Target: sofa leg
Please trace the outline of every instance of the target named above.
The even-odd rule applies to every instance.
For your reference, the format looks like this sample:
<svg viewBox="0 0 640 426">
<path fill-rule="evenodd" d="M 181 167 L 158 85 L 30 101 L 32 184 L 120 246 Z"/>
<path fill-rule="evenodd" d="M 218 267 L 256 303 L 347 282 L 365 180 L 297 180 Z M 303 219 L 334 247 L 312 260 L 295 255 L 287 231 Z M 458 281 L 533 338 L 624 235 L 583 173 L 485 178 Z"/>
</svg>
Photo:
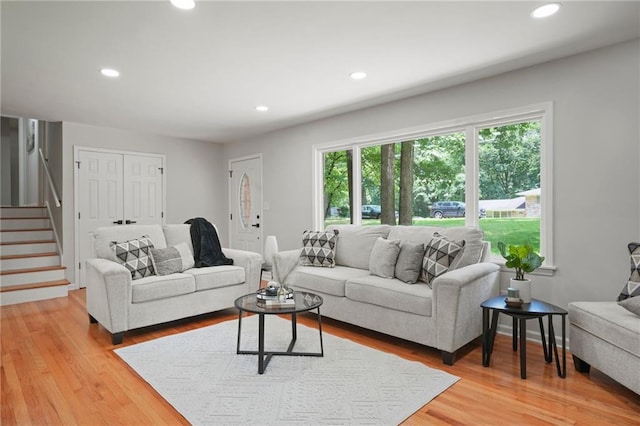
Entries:
<svg viewBox="0 0 640 426">
<path fill-rule="evenodd" d="M 118 345 L 122 343 L 123 342 L 124 332 L 119 332 L 117 333 L 112 333 L 111 338 L 113 346 L 114 345 Z"/>
<path fill-rule="evenodd" d="M 442 359 L 443 363 L 450 366 L 454 365 L 454 364 L 456 360 L 456 354 L 457 353 L 453 352 L 442 351 Z"/>
<path fill-rule="evenodd" d="M 90 314 L 88 314 L 89 320 L 90 323 L 93 324 L 98 323 L 97 319 L 96 319 Z"/>
<path fill-rule="evenodd" d="M 590 364 L 589 364 L 576 356 L 577 355 L 573 355 L 573 359 L 575 368 L 578 372 L 585 373 L 589 373 L 590 369 Z"/>
</svg>

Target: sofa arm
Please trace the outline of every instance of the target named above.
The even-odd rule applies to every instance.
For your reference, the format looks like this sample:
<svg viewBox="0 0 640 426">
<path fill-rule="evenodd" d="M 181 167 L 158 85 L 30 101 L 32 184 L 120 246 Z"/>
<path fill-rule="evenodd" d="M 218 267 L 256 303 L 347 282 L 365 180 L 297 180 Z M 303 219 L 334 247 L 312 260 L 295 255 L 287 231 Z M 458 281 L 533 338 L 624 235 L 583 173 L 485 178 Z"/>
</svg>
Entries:
<svg viewBox="0 0 640 426">
<path fill-rule="evenodd" d="M 496 264 L 485 262 L 471 265 L 448 272 L 433 280 L 433 314 L 436 318 L 437 338 L 437 348 L 451 353 L 482 334 L 482 310 L 480 306 L 483 301 L 498 295 L 500 267 Z"/>
<path fill-rule="evenodd" d="M 86 288 L 86 304 L 88 313 L 113 334 L 128 330 L 128 308 L 131 302 L 132 293 L 131 286 L 132 279 L 130 271 L 122 265 L 107 259 L 95 258 L 86 260 Z"/>
<path fill-rule="evenodd" d="M 274 278 L 276 282 L 283 283 L 296 266 L 298 265 L 301 251 L 301 249 L 297 249 L 293 250 L 283 251 L 274 254 L 273 267 Z"/>
<path fill-rule="evenodd" d="M 234 265 L 242 267 L 245 269 L 245 278 L 246 282 L 249 286 L 249 291 L 254 291 L 258 289 L 260 285 L 262 265 L 263 263 L 263 258 L 259 253 L 236 249 L 224 248 L 222 250 L 225 256 L 234 260 Z"/>
</svg>

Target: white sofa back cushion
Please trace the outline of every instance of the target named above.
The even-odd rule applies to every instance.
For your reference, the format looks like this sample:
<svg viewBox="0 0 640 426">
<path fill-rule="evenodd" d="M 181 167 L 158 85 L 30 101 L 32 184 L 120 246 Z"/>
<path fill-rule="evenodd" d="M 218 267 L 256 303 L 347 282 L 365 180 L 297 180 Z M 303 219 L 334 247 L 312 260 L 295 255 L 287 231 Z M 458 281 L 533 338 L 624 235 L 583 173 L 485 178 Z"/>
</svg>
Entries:
<svg viewBox="0 0 640 426">
<path fill-rule="evenodd" d="M 335 229 L 339 231 L 335 257 L 336 265 L 345 266 L 368 270 L 372 250 L 378 237 L 387 238 L 391 227 L 388 225 L 364 226 L 354 225 L 335 225 L 327 227 L 327 231 Z"/>
<path fill-rule="evenodd" d="M 110 247 L 110 242 L 122 242 L 139 238 L 145 235 L 149 237 L 155 248 L 167 248 L 165 237 L 161 225 L 121 225 L 119 226 L 99 227 L 93 232 L 94 242 L 94 252 L 92 257 L 97 257 L 116 261 L 114 250 Z"/>
<path fill-rule="evenodd" d="M 484 234 L 482 230 L 470 227 L 444 227 L 422 226 L 408 226 L 398 225 L 391 228 L 388 237 L 390 239 L 397 239 L 419 243 L 423 243 L 426 247 L 433 237 L 434 232 L 437 232 L 448 239 L 454 241 L 465 241 L 465 246 L 461 254 L 455 260 L 450 269 L 455 269 L 477 263 L 485 260 L 484 246 L 486 245 L 483 241 Z"/>
<path fill-rule="evenodd" d="M 165 225 L 163 228 L 167 246 L 170 247 L 176 246 L 181 243 L 186 243 L 193 254 L 194 252 L 190 231 L 190 224 L 171 224 L 169 225 Z"/>
</svg>

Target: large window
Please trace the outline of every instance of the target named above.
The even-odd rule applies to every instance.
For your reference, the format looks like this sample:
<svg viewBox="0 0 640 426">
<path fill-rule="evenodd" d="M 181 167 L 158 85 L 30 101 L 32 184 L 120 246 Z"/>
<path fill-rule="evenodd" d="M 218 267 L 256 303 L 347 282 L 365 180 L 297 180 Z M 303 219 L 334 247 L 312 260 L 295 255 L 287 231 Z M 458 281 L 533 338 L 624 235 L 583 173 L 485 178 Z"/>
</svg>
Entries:
<svg viewBox="0 0 640 426">
<path fill-rule="evenodd" d="M 339 223 L 407 225 L 420 226 L 474 226 L 483 230 L 486 239 L 492 243 L 492 253 L 498 259 L 497 242 L 502 241 L 508 244 L 529 242 L 546 257 L 545 265 L 552 265 L 550 186 L 551 172 L 551 104 L 545 104 L 485 116 L 462 119 L 384 137 L 340 142 L 316 148 L 316 172 L 316 226 Z"/>
</svg>

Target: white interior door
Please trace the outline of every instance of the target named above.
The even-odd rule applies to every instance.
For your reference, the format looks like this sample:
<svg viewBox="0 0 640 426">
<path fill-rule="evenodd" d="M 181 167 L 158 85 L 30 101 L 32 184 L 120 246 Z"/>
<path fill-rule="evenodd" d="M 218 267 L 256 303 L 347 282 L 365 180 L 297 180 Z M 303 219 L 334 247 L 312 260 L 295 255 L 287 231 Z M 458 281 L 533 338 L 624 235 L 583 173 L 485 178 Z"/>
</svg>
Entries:
<svg viewBox="0 0 640 426">
<path fill-rule="evenodd" d="M 131 224 L 163 224 L 163 157 L 155 155 L 139 155 L 100 151 L 78 150 L 76 157 L 76 182 L 77 186 L 76 201 L 77 212 L 76 217 L 76 279 L 80 287 L 85 287 L 85 273 L 84 262 L 92 253 L 90 234 L 98 227 Z"/>
<path fill-rule="evenodd" d="M 142 224 L 151 224 L 162 223 L 162 178 L 163 166 L 161 157 L 130 155 L 125 155 L 123 167 L 124 175 L 124 186 L 123 190 L 124 198 L 124 218 L 125 224 L 135 223 Z"/>
<path fill-rule="evenodd" d="M 230 199 L 230 247 L 245 250 L 262 253 L 262 218 L 263 214 L 262 207 L 262 156 L 254 156 L 234 160 L 230 160 L 230 185 L 229 189 Z"/>
</svg>

